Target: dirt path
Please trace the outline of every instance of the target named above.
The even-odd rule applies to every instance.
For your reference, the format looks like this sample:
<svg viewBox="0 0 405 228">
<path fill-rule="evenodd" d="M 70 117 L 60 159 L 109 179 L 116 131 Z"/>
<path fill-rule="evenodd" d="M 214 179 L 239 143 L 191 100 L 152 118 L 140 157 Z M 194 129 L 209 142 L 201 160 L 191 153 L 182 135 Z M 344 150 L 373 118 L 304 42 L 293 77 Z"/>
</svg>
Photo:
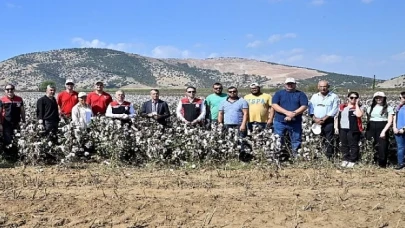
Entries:
<svg viewBox="0 0 405 228">
<path fill-rule="evenodd" d="M 145 170 L 131 169 L 109 170 L 102 168 L 76 169 L 47 168 L 17 168 L 13 169 L 0 169 L 0 227 L 50 227 L 54 226 L 75 227 L 404 227 L 405 217 L 405 173 L 391 170 L 364 169 L 360 170 L 348 170 L 326 169 L 322 170 L 306 169 L 288 169 L 278 172 L 271 170 L 221 170 L 215 171 L 198 170 L 194 171 L 176 170 Z"/>
</svg>

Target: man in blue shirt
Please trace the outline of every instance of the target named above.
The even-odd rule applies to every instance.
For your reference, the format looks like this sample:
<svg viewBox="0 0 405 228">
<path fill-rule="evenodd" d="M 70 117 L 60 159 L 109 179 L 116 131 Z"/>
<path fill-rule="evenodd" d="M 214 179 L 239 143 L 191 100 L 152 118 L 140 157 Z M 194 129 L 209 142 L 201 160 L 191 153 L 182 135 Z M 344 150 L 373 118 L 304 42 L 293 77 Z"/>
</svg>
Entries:
<svg viewBox="0 0 405 228">
<path fill-rule="evenodd" d="M 303 112 L 307 109 L 308 103 L 308 99 L 305 93 L 296 89 L 296 82 L 294 78 L 287 78 L 285 82 L 285 89 L 277 91 L 274 95 L 272 99 L 272 106 L 275 111 L 275 117 L 273 126 L 275 134 L 278 134 L 281 138 L 284 144 L 284 135 L 286 131 L 288 131 L 291 139 L 292 153 L 293 157 L 298 157 L 298 149 L 300 148 L 302 140 L 302 116 Z"/>
<path fill-rule="evenodd" d="M 326 148 L 325 154 L 329 160 L 334 156 L 334 118 L 338 111 L 339 105 L 339 97 L 334 93 L 329 91 L 330 84 L 326 81 L 323 80 L 318 82 L 318 89 L 319 93 L 314 94 L 310 99 L 309 108 L 309 113 L 312 118 L 313 122 L 321 126 L 321 135 L 324 139 L 323 142 Z"/>
</svg>

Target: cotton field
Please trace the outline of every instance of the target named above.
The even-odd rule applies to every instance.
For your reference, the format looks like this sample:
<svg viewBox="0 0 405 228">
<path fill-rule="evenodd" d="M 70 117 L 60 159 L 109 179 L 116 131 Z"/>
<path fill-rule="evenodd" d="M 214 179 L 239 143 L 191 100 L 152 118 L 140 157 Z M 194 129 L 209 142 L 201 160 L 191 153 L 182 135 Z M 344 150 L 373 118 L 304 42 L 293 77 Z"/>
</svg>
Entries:
<svg viewBox="0 0 405 228">
<path fill-rule="evenodd" d="M 244 159 L 263 162 L 273 162 L 277 164 L 288 157 L 288 148 L 282 150 L 279 137 L 272 133 L 272 129 L 263 129 L 255 128 L 244 141 L 248 145 L 247 158 L 240 158 L 239 152 L 241 140 L 234 131 L 224 132 L 214 124 L 211 131 L 204 128 L 190 128 L 176 119 L 175 108 L 181 96 L 162 96 L 161 99 L 169 103 L 172 115 L 170 128 L 163 130 L 162 126 L 149 119 L 138 116 L 134 119 L 131 127 L 121 126 L 121 122 L 104 117 L 95 117 L 92 121 L 91 126 L 87 132 L 76 129 L 69 124 L 61 121 L 59 126 L 58 143 L 55 144 L 40 135 L 44 128 L 37 123 L 35 116 L 35 105 L 37 100 L 44 93 L 36 92 L 16 93 L 24 98 L 28 120 L 21 127 L 21 132 L 17 133 L 13 144 L 17 149 L 22 160 L 26 164 L 53 164 L 75 162 L 79 161 L 103 163 L 108 164 L 120 162 L 136 165 L 153 162 L 183 165 L 191 162 L 218 161 L 233 159 Z M 303 117 L 303 140 L 302 147 L 299 152 L 305 160 L 310 161 L 322 158 L 323 153 L 319 137 L 312 133 L 308 116 Z M 149 95 L 141 95 L 127 94 L 126 99 L 134 104 L 135 110 L 139 111 L 141 104 L 149 99 Z M 369 163 L 373 159 L 370 145 L 363 139 L 361 143 L 362 163 Z M 371 104 L 371 94 L 366 97 L 362 96 L 362 103 L 366 106 Z M 392 95 L 388 100 L 391 106 L 395 106 L 396 96 Z M 393 143 L 391 148 L 394 157 L 396 152 Z M 343 94 L 343 101 L 347 95 Z"/>
</svg>

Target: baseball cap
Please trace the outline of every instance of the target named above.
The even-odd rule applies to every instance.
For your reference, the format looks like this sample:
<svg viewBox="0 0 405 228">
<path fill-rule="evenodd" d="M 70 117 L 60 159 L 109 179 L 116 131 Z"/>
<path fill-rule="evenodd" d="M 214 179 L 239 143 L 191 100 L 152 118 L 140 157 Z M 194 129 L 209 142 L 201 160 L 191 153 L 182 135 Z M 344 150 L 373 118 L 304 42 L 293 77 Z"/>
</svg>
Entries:
<svg viewBox="0 0 405 228">
<path fill-rule="evenodd" d="M 65 85 L 69 84 L 70 83 L 74 84 L 74 81 L 71 79 L 67 79 L 65 83 Z"/>
<path fill-rule="evenodd" d="M 296 83 L 296 80 L 293 78 L 286 78 L 285 83 L 285 84 L 290 83 Z"/>
<path fill-rule="evenodd" d="M 318 124 L 314 123 L 311 127 L 312 132 L 316 135 L 319 135 L 320 134 L 322 130 L 321 128 L 322 126 Z"/>
<path fill-rule="evenodd" d="M 87 96 L 88 95 L 84 92 L 80 92 L 78 95 L 79 99 L 80 98 Z"/>
<path fill-rule="evenodd" d="M 386 97 L 385 93 L 383 92 L 376 92 L 375 94 L 374 92 L 373 98 L 378 97 L 378 96 L 381 97 Z"/>
<path fill-rule="evenodd" d="M 250 88 L 260 87 L 259 83 L 251 83 L 250 86 Z"/>
</svg>

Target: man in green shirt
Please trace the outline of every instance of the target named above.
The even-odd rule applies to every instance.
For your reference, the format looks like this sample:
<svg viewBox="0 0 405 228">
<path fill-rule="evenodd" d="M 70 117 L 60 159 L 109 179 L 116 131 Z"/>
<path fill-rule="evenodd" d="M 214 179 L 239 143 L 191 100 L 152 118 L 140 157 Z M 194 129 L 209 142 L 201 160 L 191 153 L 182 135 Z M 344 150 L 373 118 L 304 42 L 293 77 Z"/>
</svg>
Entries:
<svg viewBox="0 0 405 228">
<path fill-rule="evenodd" d="M 213 91 L 214 93 L 207 96 L 205 100 L 206 114 L 206 127 L 211 130 L 211 123 L 217 123 L 219 108 L 220 104 L 227 98 L 227 94 L 226 93 L 222 93 L 223 89 L 223 87 L 221 83 L 217 82 L 213 84 Z"/>
</svg>

